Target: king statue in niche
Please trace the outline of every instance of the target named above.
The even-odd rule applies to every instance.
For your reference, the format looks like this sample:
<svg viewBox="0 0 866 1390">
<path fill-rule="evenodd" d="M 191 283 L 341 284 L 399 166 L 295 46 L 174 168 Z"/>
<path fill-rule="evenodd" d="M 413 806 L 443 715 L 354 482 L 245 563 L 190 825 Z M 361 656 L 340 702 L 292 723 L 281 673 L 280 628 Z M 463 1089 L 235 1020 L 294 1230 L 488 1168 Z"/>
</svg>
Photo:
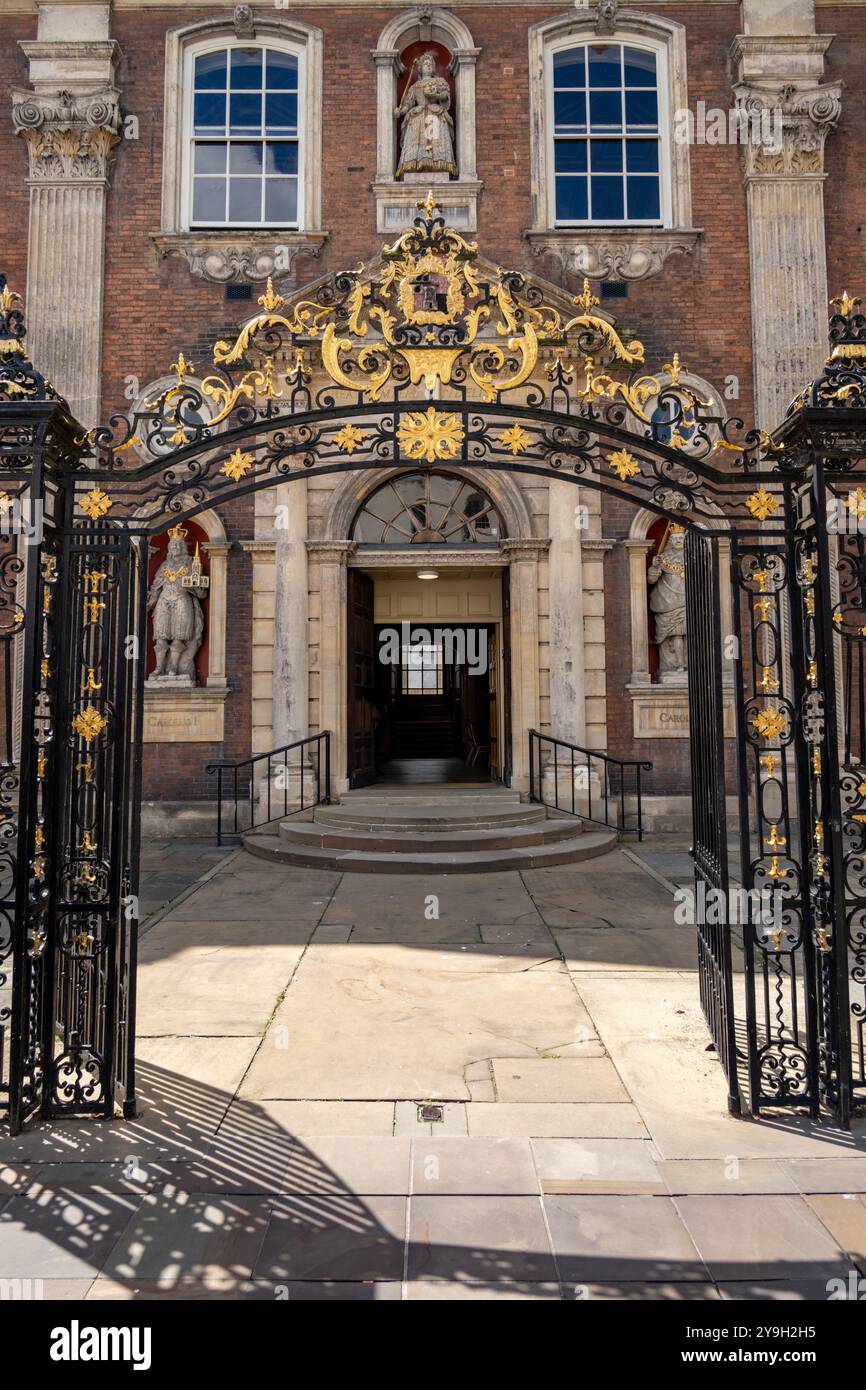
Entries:
<svg viewBox="0 0 866 1390">
<path fill-rule="evenodd" d="M 650 608 L 654 615 L 655 641 L 659 650 L 659 678 L 661 683 L 680 683 L 685 681 L 687 673 L 687 655 L 684 532 L 682 528 L 674 524 L 669 528 L 647 571 L 647 581 L 650 588 Z"/>
<path fill-rule="evenodd" d="M 449 85 L 445 78 L 437 74 L 437 55 L 432 51 L 426 51 L 417 61 L 417 74 L 414 63 L 396 115 L 402 124 L 400 157 L 396 177 L 400 178 L 409 173 L 443 172 L 451 176 L 458 176 L 454 153 L 454 126 L 450 111 L 451 98 Z"/>
<path fill-rule="evenodd" d="M 204 614 L 201 600 L 207 596 L 209 581 L 202 573 L 198 545 L 194 557 L 190 557 L 184 528 L 179 525 L 170 529 L 166 557 L 157 570 L 148 594 L 147 607 L 152 614 L 153 638 L 157 661 L 149 680 L 172 680 L 196 684 L 195 657 L 202 643 L 204 628 Z"/>
</svg>

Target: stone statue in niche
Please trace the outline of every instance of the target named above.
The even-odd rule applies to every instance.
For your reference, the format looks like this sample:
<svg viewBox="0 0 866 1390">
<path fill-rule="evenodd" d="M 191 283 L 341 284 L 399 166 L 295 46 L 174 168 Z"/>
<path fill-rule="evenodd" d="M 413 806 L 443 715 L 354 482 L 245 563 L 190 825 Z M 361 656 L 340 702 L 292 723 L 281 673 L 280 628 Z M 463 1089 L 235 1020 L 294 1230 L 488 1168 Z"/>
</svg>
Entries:
<svg viewBox="0 0 866 1390">
<path fill-rule="evenodd" d="M 402 99 L 395 112 L 401 123 L 401 149 L 396 177 L 400 180 L 405 174 L 438 172 L 457 177 L 454 151 L 454 124 L 450 112 L 451 97 L 448 81 L 437 73 L 437 56 L 432 50 L 421 55 L 413 65 Z"/>
<path fill-rule="evenodd" d="M 147 606 L 152 615 L 154 645 L 157 662 L 148 680 L 187 685 L 196 685 L 195 657 L 201 646 L 204 632 L 204 614 L 201 600 L 208 594 L 209 581 L 202 571 L 198 543 L 194 557 L 190 556 L 186 540 L 187 531 L 181 524 L 170 529 L 166 557 L 156 572 L 148 594 Z"/>
<path fill-rule="evenodd" d="M 671 524 L 648 568 L 647 581 L 650 588 L 650 608 L 654 615 L 655 641 L 659 650 L 659 678 L 661 683 L 681 684 L 687 677 L 687 657 L 684 532 L 681 527 Z"/>
</svg>

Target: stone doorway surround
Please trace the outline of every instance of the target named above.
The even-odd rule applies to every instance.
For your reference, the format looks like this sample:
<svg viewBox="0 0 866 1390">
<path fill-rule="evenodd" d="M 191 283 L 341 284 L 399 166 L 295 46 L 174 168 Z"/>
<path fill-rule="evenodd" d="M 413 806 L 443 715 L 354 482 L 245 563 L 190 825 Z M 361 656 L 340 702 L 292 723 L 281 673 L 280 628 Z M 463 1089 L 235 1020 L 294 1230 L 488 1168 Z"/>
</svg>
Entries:
<svg viewBox="0 0 866 1390">
<path fill-rule="evenodd" d="M 252 559 L 253 620 L 252 643 L 252 753 L 266 752 L 326 728 L 333 734 L 334 793 L 346 790 L 346 597 L 348 567 L 417 566 L 420 558 L 413 550 L 360 553 L 349 537 L 354 516 L 365 497 L 401 469 L 382 467 L 319 482 L 301 477 L 255 495 L 255 538 L 241 544 Z M 604 557 L 614 542 L 603 539 L 600 496 L 559 478 L 546 484 L 544 503 L 509 472 L 451 467 L 486 490 L 503 516 L 507 537 L 497 549 L 425 552 L 424 560 L 441 568 L 476 566 L 509 570 L 511 587 L 511 712 L 512 786 L 528 790 L 527 730 L 535 727 L 589 748 L 607 748 L 604 589 Z M 575 519 L 586 512 L 585 526 Z"/>
</svg>

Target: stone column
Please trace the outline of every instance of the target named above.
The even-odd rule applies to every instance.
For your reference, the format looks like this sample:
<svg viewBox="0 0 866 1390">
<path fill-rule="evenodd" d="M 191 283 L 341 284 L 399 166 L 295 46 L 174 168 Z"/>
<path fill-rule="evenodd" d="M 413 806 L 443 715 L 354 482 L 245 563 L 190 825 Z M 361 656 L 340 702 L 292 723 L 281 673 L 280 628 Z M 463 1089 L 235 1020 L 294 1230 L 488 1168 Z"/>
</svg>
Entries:
<svg viewBox="0 0 866 1390">
<path fill-rule="evenodd" d="M 822 84 L 824 57 L 833 37 L 815 33 L 813 0 L 792 0 L 780 16 L 779 7 L 743 0 L 744 32 L 733 39 L 732 54 L 736 76 L 734 95 L 741 114 L 749 235 L 756 420 L 759 427 L 770 430 L 780 422 L 793 395 L 819 370 L 824 357 L 828 298 L 823 195 L 825 138 L 838 122 L 841 110 L 841 83 Z"/>
<path fill-rule="evenodd" d="M 275 747 L 307 737 L 309 714 L 308 624 L 309 614 L 307 556 L 307 483 L 305 477 L 280 485 L 276 491 L 276 522 L 273 714 Z"/>
<path fill-rule="evenodd" d="M 396 165 L 395 77 L 399 71 L 399 57 L 395 49 L 383 50 L 373 50 L 372 55 L 376 67 L 377 87 L 377 160 L 376 183 L 394 181 Z"/>
<path fill-rule="evenodd" d="M 581 538 L 577 527 L 575 507 L 580 504 L 580 489 L 570 482 L 552 479 L 549 484 L 549 536 L 550 674 L 550 722 L 552 736 L 584 746 L 586 741 L 584 634 L 584 603 Z"/>
<path fill-rule="evenodd" d="M 202 547 L 209 557 L 211 582 L 209 593 L 208 624 L 208 688 L 227 686 L 226 663 L 227 584 L 227 560 L 232 542 L 219 540 L 211 540 L 203 543 Z"/>
<path fill-rule="evenodd" d="M 347 649 L 347 561 L 356 549 L 356 543 L 348 541 L 308 541 L 306 546 L 309 556 L 319 565 L 321 622 L 319 673 L 320 685 L 320 729 L 331 731 L 332 790 L 337 796 L 348 790 L 347 708 L 348 698 Z"/>
<path fill-rule="evenodd" d="M 109 5 L 103 4 L 40 5 L 37 40 L 22 42 L 33 91 L 12 91 L 14 126 L 28 148 L 30 201 L 27 296 L 28 346 L 32 360 L 69 402 L 73 414 L 88 427 L 98 422 L 100 403 L 105 223 L 110 151 L 120 138 L 119 93 L 114 83 L 119 47 L 109 36 Z"/>
<path fill-rule="evenodd" d="M 632 667 L 630 684 L 650 685 L 649 660 L 649 648 L 646 567 L 646 558 L 653 545 L 651 540 L 630 538 L 623 541 L 628 553 L 630 600 Z"/>
<path fill-rule="evenodd" d="M 516 791 L 528 791 L 528 731 L 540 727 L 538 557 L 548 549 L 548 540 L 505 540 L 501 547 L 510 565 L 510 653 L 512 784 Z"/>
<path fill-rule="evenodd" d="M 476 161 L 475 111 L 475 72 L 477 60 L 481 50 L 477 48 L 456 49 L 452 57 L 451 68 L 455 76 L 457 113 L 458 117 L 456 134 L 457 144 L 456 154 L 460 181 L 477 180 Z"/>
</svg>

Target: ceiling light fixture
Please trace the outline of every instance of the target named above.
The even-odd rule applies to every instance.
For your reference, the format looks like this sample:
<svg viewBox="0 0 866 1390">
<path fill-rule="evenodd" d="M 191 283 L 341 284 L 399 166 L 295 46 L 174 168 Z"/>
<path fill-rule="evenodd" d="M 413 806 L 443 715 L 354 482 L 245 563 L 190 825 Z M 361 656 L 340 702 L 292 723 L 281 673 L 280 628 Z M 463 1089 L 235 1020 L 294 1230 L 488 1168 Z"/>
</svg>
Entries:
<svg viewBox="0 0 866 1390">
<path fill-rule="evenodd" d="M 419 570 L 417 573 L 417 578 L 421 580 L 436 580 L 439 576 L 438 571 L 432 570 Z"/>
</svg>

